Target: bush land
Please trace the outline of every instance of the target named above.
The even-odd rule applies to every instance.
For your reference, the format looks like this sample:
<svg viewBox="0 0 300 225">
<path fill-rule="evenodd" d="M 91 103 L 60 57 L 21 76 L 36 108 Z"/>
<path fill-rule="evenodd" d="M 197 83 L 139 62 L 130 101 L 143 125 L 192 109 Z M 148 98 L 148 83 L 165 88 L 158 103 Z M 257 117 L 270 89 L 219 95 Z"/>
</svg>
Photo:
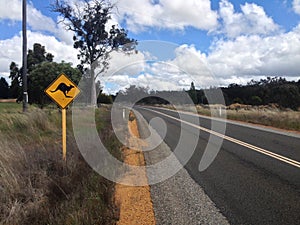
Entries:
<svg viewBox="0 0 300 225">
<path fill-rule="evenodd" d="M 21 105 L 10 103 L 1 103 L 0 109 L 0 224 L 7 225 L 22 224 L 114 224 L 118 218 L 118 211 L 113 202 L 113 192 L 114 184 L 99 175 L 91 169 L 83 159 L 77 148 L 71 129 L 71 119 L 68 115 L 67 152 L 67 165 L 62 161 L 61 146 L 61 124 L 60 113 L 58 109 L 53 110 L 49 109 L 41 110 L 31 106 L 27 114 L 21 113 Z M 110 150 L 117 154 L 121 145 L 111 131 L 109 109 L 102 108 L 97 111 L 97 127 L 101 138 Z"/>
</svg>

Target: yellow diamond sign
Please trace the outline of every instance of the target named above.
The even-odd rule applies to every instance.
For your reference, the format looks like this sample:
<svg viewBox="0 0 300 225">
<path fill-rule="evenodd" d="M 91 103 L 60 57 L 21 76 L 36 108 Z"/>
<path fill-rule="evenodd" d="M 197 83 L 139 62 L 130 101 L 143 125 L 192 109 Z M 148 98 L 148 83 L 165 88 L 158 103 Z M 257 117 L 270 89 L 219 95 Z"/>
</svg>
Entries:
<svg viewBox="0 0 300 225">
<path fill-rule="evenodd" d="M 63 109 L 65 109 L 74 99 L 80 92 L 80 90 L 65 74 L 61 74 L 57 79 L 53 81 L 45 91 L 46 94 L 53 100 Z"/>
</svg>

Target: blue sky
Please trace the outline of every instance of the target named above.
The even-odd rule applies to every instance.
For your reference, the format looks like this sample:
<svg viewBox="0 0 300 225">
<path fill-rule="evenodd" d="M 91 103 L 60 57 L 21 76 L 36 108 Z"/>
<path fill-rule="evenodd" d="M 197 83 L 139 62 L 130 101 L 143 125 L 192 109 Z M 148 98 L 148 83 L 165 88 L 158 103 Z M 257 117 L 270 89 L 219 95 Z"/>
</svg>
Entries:
<svg viewBox="0 0 300 225">
<path fill-rule="evenodd" d="M 113 54 L 110 68 L 106 75 L 100 78 L 107 92 L 114 92 L 134 84 L 155 89 L 187 89 L 191 81 L 195 81 L 197 87 L 227 85 L 231 83 L 245 83 L 253 79 L 258 79 L 268 76 L 283 76 L 291 80 L 300 80 L 300 0 L 273 0 L 267 1 L 253 0 L 112 0 L 118 8 L 109 24 L 118 24 L 128 30 L 129 35 L 142 43 L 138 46 L 140 51 L 137 55 L 126 57 L 118 53 Z M 75 50 L 72 46 L 72 33 L 65 31 L 63 24 L 56 23 L 60 20 L 57 14 L 50 11 L 49 7 L 52 0 L 33 0 L 28 2 L 28 48 L 32 47 L 33 43 L 38 42 L 45 46 L 47 51 L 53 53 L 56 61 L 71 61 L 74 65 L 78 63 Z M 12 60 L 21 65 L 21 0 L 0 0 L 0 76 L 7 77 L 9 73 L 9 65 Z M 159 63 L 147 63 L 147 60 L 155 60 Z M 67 0 L 79 4 L 81 0 Z"/>
</svg>

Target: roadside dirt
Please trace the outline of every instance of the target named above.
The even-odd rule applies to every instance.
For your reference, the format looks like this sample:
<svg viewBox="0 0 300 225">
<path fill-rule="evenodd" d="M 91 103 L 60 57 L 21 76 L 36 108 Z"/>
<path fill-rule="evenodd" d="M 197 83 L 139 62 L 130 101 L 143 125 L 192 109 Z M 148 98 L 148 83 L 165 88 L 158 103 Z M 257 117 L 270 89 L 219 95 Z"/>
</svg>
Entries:
<svg viewBox="0 0 300 225">
<path fill-rule="evenodd" d="M 130 186 L 124 185 L 117 183 L 115 186 L 115 201 L 120 210 L 120 218 L 116 225 L 155 225 L 155 219 L 152 202 L 150 194 L 150 186 Z M 125 147 L 121 150 L 124 158 L 124 162 L 130 165 L 143 166 L 145 165 L 145 161 L 143 153 L 140 149 L 143 144 L 139 142 L 136 138 L 140 137 L 138 132 L 137 121 L 133 113 L 130 111 L 128 126 L 130 133 L 129 142 L 129 146 L 134 146 L 135 150 Z M 126 180 L 127 183 L 134 183 L 136 176 L 129 170 L 122 179 Z M 141 178 L 147 180 L 146 169 Z"/>
</svg>

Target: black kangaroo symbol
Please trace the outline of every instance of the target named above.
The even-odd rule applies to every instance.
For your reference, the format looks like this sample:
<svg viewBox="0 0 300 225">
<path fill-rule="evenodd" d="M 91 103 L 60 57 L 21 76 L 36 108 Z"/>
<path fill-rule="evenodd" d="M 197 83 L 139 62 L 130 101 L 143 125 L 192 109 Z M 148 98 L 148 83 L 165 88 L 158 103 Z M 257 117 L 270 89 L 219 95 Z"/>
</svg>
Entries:
<svg viewBox="0 0 300 225">
<path fill-rule="evenodd" d="M 62 94 L 64 94 L 66 98 L 72 98 L 71 96 L 67 96 L 67 93 L 73 88 L 75 87 L 73 85 L 69 85 L 69 86 L 64 83 L 60 83 L 55 90 L 49 92 L 55 93 L 53 92 L 55 92 L 59 90 L 60 91 L 64 93 Z"/>
</svg>

